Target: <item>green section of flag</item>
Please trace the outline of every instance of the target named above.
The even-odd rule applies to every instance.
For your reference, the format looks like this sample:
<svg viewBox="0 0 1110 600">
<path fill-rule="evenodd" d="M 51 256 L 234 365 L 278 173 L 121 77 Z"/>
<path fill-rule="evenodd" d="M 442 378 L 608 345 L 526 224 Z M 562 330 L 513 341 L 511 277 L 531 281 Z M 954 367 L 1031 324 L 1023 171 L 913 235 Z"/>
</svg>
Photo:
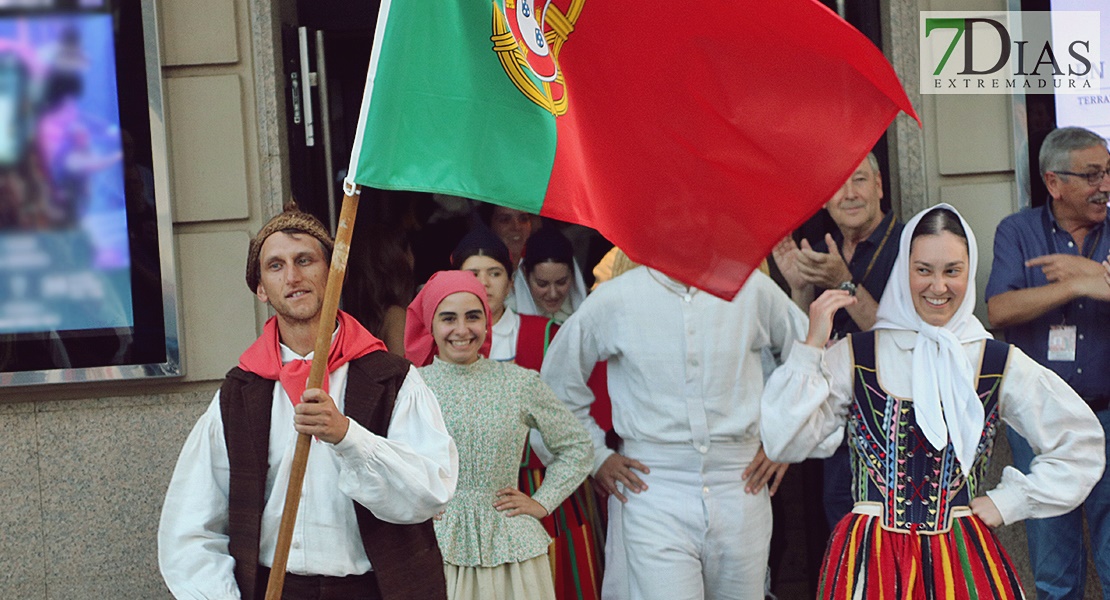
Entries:
<svg viewBox="0 0 1110 600">
<path fill-rule="evenodd" d="M 371 65 L 372 91 L 363 101 L 366 120 L 353 181 L 370 187 L 438 192 L 475 198 L 538 213 L 543 202 L 556 150 L 556 129 L 553 115 L 524 96 L 513 84 L 503 68 L 491 40 L 494 4 L 445 0 L 391 0 L 387 15 L 384 7 L 378 21 L 382 50 L 375 70 Z"/>
</svg>

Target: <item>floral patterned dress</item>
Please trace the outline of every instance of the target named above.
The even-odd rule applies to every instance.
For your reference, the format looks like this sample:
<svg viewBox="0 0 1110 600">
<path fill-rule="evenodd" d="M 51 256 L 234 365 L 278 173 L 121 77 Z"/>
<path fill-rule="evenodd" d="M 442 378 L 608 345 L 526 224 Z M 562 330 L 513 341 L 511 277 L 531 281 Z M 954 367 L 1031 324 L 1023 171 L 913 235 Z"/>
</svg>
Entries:
<svg viewBox="0 0 1110 600">
<path fill-rule="evenodd" d="M 476 585 L 453 585 L 451 574 L 460 582 L 482 582 L 482 574 L 466 573 L 470 570 L 508 568 L 541 556 L 544 566 L 550 538 L 538 519 L 525 515 L 510 518 L 493 508 L 497 490 L 516 486 L 522 445 L 530 428 L 538 430 L 556 459 L 548 466 L 545 479 L 532 497 L 550 513 L 585 479 L 592 465 L 592 445 L 585 431 L 534 371 L 482 358 L 468 365 L 453 364 L 437 359 L 419 371 L 440 402 L 447 428 L 457 444 L 459 456 L 459 475 L 456 493 L 442 518 L 434 524 L 445 563 L 462 569 L 449 570 L 449 593 L 455 587 L 454 599 L 493 597 Z M 553 594 L 549 568 L 546 581 L 534 582 L 546 590 L 525 590 L 530 594 Z"/>
</svg>

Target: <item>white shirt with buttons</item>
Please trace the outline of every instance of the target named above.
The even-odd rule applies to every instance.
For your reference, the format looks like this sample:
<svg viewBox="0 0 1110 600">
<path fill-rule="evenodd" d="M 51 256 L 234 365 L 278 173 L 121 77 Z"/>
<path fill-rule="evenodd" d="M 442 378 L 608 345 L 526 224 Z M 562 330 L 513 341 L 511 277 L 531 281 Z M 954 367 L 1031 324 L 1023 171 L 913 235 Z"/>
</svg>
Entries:
<svg viewBox="0 0 1110 600">
<path fill-rule="evenodd" d="M 595 448 L 595 472 L 612 452 L 604 444 L 604 433 L 588 413 L 594 398 L 586 383 L 596 361 L 608 359 L 608 389 L 612 401 L 614 429 L 625 440 L 653 443 L 687 443 L 705 455 L 714 443 L 759 440 L 760 399 L 763 386 L 761 350 L 765 347 L 785 357 L 796 342 L 800 342 L 808 328 L 807 318 L 766 274 L 756 271 L 731 302 L 685 286 L 652 269 L 637 268 L 599 287 L 562 327 L 549 348 L 542 367 L 543 378 L 590 432 Z"/>
</svg>

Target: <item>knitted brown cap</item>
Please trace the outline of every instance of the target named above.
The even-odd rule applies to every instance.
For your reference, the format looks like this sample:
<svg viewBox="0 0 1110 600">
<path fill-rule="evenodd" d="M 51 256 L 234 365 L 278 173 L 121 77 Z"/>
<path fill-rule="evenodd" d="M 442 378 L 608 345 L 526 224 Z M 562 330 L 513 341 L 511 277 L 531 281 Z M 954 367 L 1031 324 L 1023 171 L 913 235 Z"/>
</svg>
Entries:
<svg viewBox="0 0 1110 600">
<path fill-rule="evenodd" d="M 311 214 L 300 211 L 295 201 L 291 200 L 284 207 L 283 211 L 269 220 L 252 239 L 249 246 L 246 268 L 246 282 L 252 294 L 256 291 L 260 282 L 260 253 L 264 242 L 271 235 L 277 232 L 309 234 L 319 240 L 326 249 L 326 253 L 329 257 L 335 243 L 321 222 Z"/>
</svg>

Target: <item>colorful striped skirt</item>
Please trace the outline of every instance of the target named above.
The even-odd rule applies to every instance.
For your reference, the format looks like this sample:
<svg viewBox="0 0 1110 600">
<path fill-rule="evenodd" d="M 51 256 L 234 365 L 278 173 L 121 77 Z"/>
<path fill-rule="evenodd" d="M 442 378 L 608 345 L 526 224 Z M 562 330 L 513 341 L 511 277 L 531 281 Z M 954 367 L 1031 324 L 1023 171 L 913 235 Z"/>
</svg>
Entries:
<svg viewBox="0 0 1110 600">
<path fill-rule="evenodd" d="M 974 515 L 953 519 L 951 528 L 945 533 L 922 534 L 891 531 L 881 527 L 881 518 L 873 515 L 850 513 L 839 522 L 830 539 L 823 566 L 818 598 L 852 600 L 859 599 L 912 600 L 1021 599 L 1024 595 L 1011 561 L 993 531 Z"/>
<path fill-rule="evenodd" d="M 557 600 L 598 600 L 600 596 L 603 561 L 601 550 L 604 546 L 604 526 L 592 485 L 592 480 L 588 478 L 566 500 L 541 522 L 553 541 L 548 553 L 551 563 L 551 568 Z M 544 474 L 542 463 L 531 454 L 529 446 L 525 444 L 525 462 L 520 470 L 519 487 L 527 494 L 532 495 L 542 482 Z"/>
</svg>

